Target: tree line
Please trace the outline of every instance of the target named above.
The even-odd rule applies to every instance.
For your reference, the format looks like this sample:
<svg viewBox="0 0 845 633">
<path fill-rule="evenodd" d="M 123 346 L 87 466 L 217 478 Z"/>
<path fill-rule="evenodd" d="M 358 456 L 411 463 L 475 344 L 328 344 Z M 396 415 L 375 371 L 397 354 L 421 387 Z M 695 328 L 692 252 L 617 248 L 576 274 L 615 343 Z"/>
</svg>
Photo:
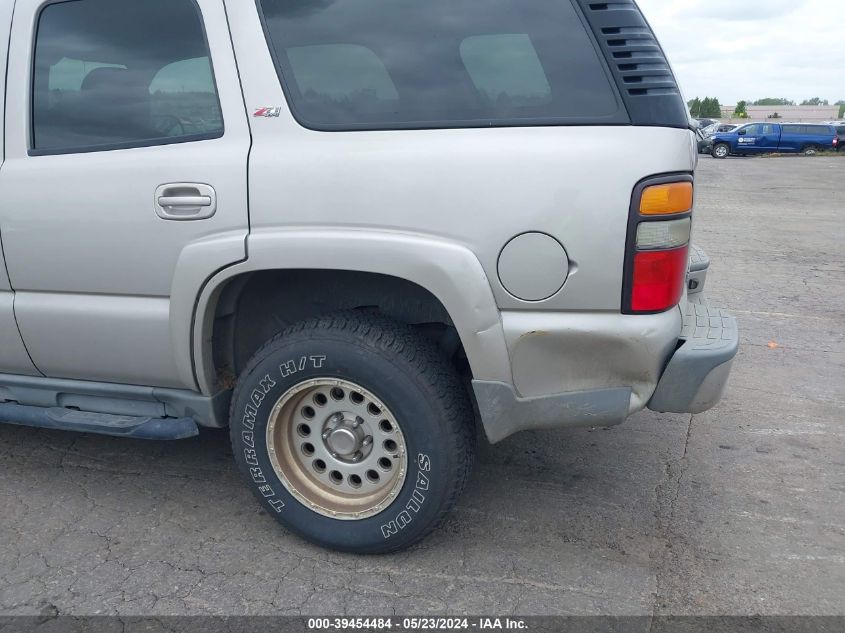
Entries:
<svg viewBox="0 0 845 633">
<path fill-rule="evenodd" d="M 688 102 L 690 112 L 694 118 L 720 118 L 722 114 L 722 107 L 717 97 L 706 97 L 702 99 L 696 97 Z M 734 118 L 748 118 L 747 108 L 749 105 L 758 106 L 793 106 L 798 105 L 793 99 L 767 97 L 753 101 L 743 100 L 738 102 L 733 113 Z M 805 106 L 830 106 L 829 101 L 818 97 L 814 97 L 803 101 L 799 104 Z M 845 100 L 840 100 L 832 104 L 839 106 L 838 118 L 845 118 Z"/>
</svg>

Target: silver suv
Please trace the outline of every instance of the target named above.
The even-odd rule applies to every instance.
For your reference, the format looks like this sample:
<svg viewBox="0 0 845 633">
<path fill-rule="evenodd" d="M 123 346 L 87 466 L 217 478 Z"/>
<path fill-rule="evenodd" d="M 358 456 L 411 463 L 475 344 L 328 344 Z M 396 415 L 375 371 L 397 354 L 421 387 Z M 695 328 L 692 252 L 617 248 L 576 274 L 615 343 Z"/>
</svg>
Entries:
<svg viewBox="0 0 845 633">
<path fill-rule="evenodd" d="M 0 5 L 2 139 L 0 178 L 0 418 L 17 424 L 149 439 L 179 439 L 198 434 L 198 426 L 230 428 L 235 458 L 261 505 L 290 530 L 327 547 L 365 553 L 394 551 L 417 541 L 443 520 L 469 477 L 478 425 L 493 444 L 525 429 L 613 425 L 645 407 L 664 412 L 701 412 L 719 401 L 738 344 L 734 320 L 702 299 L 708 258 L 690 244 L 696 146 L 683 99 L 662 51 L 634 1 L 552 0 L 431 0 L 8 0 Z"/>
</svg>

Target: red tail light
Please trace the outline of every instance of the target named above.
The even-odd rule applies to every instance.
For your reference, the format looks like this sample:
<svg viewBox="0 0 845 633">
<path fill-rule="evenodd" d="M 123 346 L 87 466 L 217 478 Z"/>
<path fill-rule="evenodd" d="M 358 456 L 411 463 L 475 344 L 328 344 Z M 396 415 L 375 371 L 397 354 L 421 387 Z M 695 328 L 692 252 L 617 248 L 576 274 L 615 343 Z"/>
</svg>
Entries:
<svg viewBox="0 0 845 633">
<path fill-rule="evenodd" d="M 631 303 L 631 311 L 636 312 L 660 312 L 678 304 L 682 295 L 688 264 L 688 246 L 667 251 L 647 251 L 637 252 L 634 257 Z"/>
<path fill-rule="evenodd" d="M 664 312 L 676 306 L 682 297 L 687 275 L 693 194 L 692 178 L 689 174 L 649 179 L 639 184 L 635 189 L 630 211 L 625 276 L 623 290 L 623 312 L 627 314 L 650 314 Z"/>
</svg>

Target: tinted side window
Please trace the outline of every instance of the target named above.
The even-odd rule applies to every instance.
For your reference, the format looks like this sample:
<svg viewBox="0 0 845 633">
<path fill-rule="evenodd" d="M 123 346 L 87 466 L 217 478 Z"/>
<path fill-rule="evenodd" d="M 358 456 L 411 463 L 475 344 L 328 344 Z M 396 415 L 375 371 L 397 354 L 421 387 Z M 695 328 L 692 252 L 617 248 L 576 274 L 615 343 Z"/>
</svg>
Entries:
<svg viewBox="0 0 845 633">
<path fill-rule="evenodd" d="M 223 124 L 201 18 L 192 0 L 72 0 L 48 5 L 40 13 L 36 40 L 32 106 L 33 114 L 32 146 L 36 153 L 80 151 L 187 141 L 218 137 L 223 133 Z"/>
<path fill-rule="evenodd" d="M 395 110 L 399 104 L 398 93 L 383 63 L 375 53 L 367 47 L 355 44 L 320 44 L 287 48 L 287 58 L 303 104 L 322 118 L 331 118 L 338 112 L 348 109 L 353 109 L 374 115 Z"/>
<path fill-rule="evenodd" d="M 549 104 L 552 100 L 552 92 L 538 55 L 528 35 L 524 34 L 470 36 L 462 41 L 459 48 L 461 58 L 475 88 L 482 97 L 491 104 L 498 104 L 503 101 L 507 104 L 527 106 Z"/>
<path fill-rule="evenodd" d="M 433 0 L 423 3 L 411 0 L 259 0 L 267 32 L 293 112 L 304 125 L 318 129 L 368 129 L 574 123 L 628 122 L 602 61 L 570 0 L 538 0 L 528 3 L 517 0 Z"/>
</svg>

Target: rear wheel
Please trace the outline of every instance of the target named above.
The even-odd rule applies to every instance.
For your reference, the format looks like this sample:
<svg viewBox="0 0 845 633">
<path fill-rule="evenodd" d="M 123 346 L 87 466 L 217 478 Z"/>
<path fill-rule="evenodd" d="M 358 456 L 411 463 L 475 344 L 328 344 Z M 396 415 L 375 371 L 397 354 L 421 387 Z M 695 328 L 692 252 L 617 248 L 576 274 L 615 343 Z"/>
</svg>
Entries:
<svg viewBox="0 0 845 633">
<path fill-rule="evenodd" d="M 810 145 L 803 148 L 801 153 L 806 156 L 813 156 L 817 155 L 820 151 L 819 147 L 814 145 Z"/>
<path fill-rule="evenodd" d="M 730 149 L 728 145 L 723 143 L 720 143 L 715 145 L 713 149 L 712 154 L 715 158 L 724 159 L 729 155 Z"/>
<path fill-rule="evenodd" d="M 431 343 L 409 327 L 378 317 L 353 312 L 310 320 L 288 328 L 258 351 L 245 369 L 233 396 L 230 428 L 235 457 L 253 492 L 272 516 L 294 532 L 324 547 L 360 553 L 381 553 L 402 549 L 421 539 L 445 518 L 464 486 L 474 455 L 473 417 L 468 395 L 456 372 Z"/>
</svg>

